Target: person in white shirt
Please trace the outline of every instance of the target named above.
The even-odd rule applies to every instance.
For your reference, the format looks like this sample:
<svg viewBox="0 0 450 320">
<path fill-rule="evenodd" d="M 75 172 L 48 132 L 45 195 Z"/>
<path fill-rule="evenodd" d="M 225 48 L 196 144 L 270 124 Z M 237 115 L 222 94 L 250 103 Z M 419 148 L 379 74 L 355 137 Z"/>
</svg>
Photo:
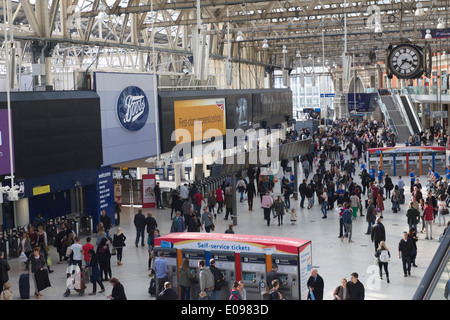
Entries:
<svg viewBox="0 0 450 320">
<path fill-rule="evenodd" d="M 182 201 L 184 201 L 188 200 L 189 196 L 189 190 L 187 186 L 187 184 L 185 184 L 180 187 L 180 194 Z"/>
<path fill-rule="evenodd" d="M 70 246 L 70 251 L 71 255 L 73 253 L 72 263 L 73 265 L 78 264 L 79 267 L 82 268 L 83 253 L 82 246 L 80 242 L 80 238 L 79 237 L 75 237 L 75 243 Z"/>
</svg>

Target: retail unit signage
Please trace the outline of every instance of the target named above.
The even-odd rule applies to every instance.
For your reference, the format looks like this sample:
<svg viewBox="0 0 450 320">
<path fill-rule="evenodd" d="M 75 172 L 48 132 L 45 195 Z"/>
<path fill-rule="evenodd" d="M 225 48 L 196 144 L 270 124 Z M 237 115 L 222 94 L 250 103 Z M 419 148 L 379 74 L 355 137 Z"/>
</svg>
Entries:
<svg viewBox="0 0 450 320">
<path fill-rule="evenodd" d="M 149 112 L 149 104 L 146 96 L 143 90 L 136 86 L 128 86 L 121 92 L 118 98 L 117 105 L 117 113 L 119 121 L 123 128 L 129 131 L 137 131 L 141 129 L 146 123 L 148 118 Z"/>
</svg>

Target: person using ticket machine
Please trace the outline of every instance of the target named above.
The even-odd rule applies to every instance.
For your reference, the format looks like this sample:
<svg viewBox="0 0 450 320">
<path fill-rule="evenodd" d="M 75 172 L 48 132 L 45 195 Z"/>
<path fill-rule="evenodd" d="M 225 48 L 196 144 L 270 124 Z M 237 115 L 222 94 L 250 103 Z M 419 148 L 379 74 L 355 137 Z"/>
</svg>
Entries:
<svg viewBox="0 0 450 320">
<path fill-rule="evenodd" d="M 269 287 L 269 290 L 272 289 L 272 281 L 274 280 L 278 280 L 280 284 L 281 281 L 280 276 L 278 273 L 278 266 L 275 264 L 272 265 L 272 269 L 271 271 L 267 273 L 267 283 Z"/>
</svg>

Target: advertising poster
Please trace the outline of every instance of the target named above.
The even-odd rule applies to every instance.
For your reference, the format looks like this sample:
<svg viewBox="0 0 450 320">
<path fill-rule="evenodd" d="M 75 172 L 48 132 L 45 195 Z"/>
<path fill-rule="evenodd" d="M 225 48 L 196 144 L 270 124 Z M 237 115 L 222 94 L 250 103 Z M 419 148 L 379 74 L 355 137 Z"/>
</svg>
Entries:
<svg viewBox="0 0 450 320">
<path fill-rule="evenodd" d="M 308 244 L 300 248 L 300 254 L 299 252 L 300 260 L 300 286 L 301 284 L 300 292 L 301 296 L 300 299 L 303 300 L 307 300 L 308 294 L 308 289 L 307 282 L 311 274 L 312 266 L 312 260 L 311 243 Z"/>
<path fill-rule="evenodd" d="M 224 136 L 226 133 L 225 98 L 214 98 L 212 99 L 204 99 L 190 100 L 174 101 L 175 130 L 180 129 L 185 129 L 190 133 L 191 141 L 194 141 L 194 125 L 195 121 L 200 121 L 202 124 L 202 128 L 201 132 L 203 137 L 204 133 L 209 129 L 218 129 Z M 183 140 L 182 138 L 179 142 L 180 133 L 176 131 L 177 144 Z"/>
<path fill-rule="evenodd" d="M 110 217 L 113 224 L 115 220 L 114 217 L 115 212 L 114 209 L 114 186 L 112 168 L 108 167 L 104 168 L 98 170 L 97 177 L 97 190 L 98 208 L 99 218 L 102 211 L 105 210 L 107 215 Z"/>
<path fill-rule="evenodd" d="M 155 208 L 156 206 L 156 201 L 154 192 L 154 188 L 156 184 L 155 174 L 143 174 L 142 177 L 143 188 L 141 189 L 143 190 L 142 205 L 143 208 Z"/>
<path fill-rule="evenodd" d="M 8 109 L 0 109 L 0 175 L 10 174 L 11 170 L 10 165 L 9 139 L 8 124 Z"/>
</svg>

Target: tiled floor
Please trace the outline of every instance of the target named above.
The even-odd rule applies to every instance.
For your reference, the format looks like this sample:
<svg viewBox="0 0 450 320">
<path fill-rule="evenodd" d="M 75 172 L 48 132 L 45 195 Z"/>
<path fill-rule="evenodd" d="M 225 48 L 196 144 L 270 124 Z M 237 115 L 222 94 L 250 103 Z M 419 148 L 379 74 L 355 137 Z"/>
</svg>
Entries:
<svg viewBox="0 0 450 320">
<path fill-rule="evenodd" d="M 339 224 L 337 211 L 329 212 L 328 219 L 323 219 L 317 200 L 315 206 L 309 210 L 299 208 L 299 201 L 291 200 L 291 207 L 297 208 L 298 218 L 296 225 L 291 225 L 287 215 L 283 225 L 279 226 L 273 221 L 269 228 L 263 218 L 262 209 L 258 208 L 259 199 L 255 199 L 254 211 L 249 213 L 247 203 L 238 203 L 238 224 L 233 228 L 237 234 L 260 234 L 290 237 L 312 240 L 312 256 L 313 266 L 317 267 L 325 283 L 324 299 L 332 300 L 332 292 L 343 277 L 350 279 L 351 272 L 357 272 L 366 289 L 366 299 L 375 300 L 407 300 L 412 298 L 439 244 L 437 240 L 444 227 L 438 227 L 437 222 L 433 224 L 433 240 L 425 240 L 423 234 L 419 234 L 417 263 L 418 267 L 413 269 L 411 277 L 403 277 L 402 264 L 398 256 L 398 243 L 407 227 L 405 214 L 407 208 L 404 204 L 400 213 L 392 213 L 390 203 L 385 202 L 384 223 L 387 235 L 387 244 L 392 256 L 389 266 L 391 284 L 387 284 L 385 279 L 380 281 L 378 277 L 378 268 L 374 264 L 374 248 L 369 236 L 365 235 L 367 224 L 364 217 L 358 217 L 353 226 L 353 243 L 342 242 L 338 237 Z M 135 247 L 134 242 L 136 235 L 132 220 L 137 208 L 124 207 L 121 216 L 121 227 L 127 238 L 127 245 L 124 250 L 122 267 L 117 265 L 115 256 L 112 257 L 112 275 L 118 278 L 124 286 L 128 300 L 154 300 L 148 293 L 149 280 L 147 266 L 148 252 L 146 247 Z M 106 292 L 92 296 L 86 294 L 80 297 L 74 292 L 68 298 L 63 297 L 66 285 L 66 264 L 55 264 L 51 267 L 55 271 L 49 275 L 53 287 L 43 290 L 41 300 L 104 300 L 113 287 L 105 281 Z M 9 273 L 14 299 L 19 299 L 18 279 L 24 268 L 18 259 L 10 259 L 11 270 Z M 170 228 L 170 210 L 152 210 L 162 234 L 168 233 Z M 230 221 L 224 221 L 223 214 L 217 216 L 216 232 L 222 232 L 226 230 Z M 51 253 L 52 261 L 57 262 L 57 251 L 52 246 Z M 170 182 L 161 182 L 162 187 L 170 185 Z M 408 189 L 405 194 L 407 201 L 410 197 Z M 92 285 L 88 285 L 87 293 L 91 292 Z M 279 186 L 275 186 L 275 192 L 279 192 Z M 392 182 L 398 182 L 395 177 Z M 31 283 L 31 292 L 34 289 Z M 356 182 L 360 181 L 358 176 Z"/>
</svg>

